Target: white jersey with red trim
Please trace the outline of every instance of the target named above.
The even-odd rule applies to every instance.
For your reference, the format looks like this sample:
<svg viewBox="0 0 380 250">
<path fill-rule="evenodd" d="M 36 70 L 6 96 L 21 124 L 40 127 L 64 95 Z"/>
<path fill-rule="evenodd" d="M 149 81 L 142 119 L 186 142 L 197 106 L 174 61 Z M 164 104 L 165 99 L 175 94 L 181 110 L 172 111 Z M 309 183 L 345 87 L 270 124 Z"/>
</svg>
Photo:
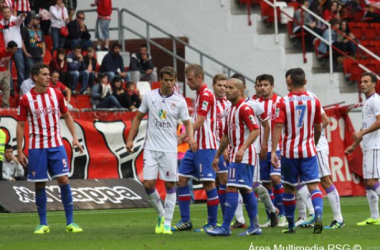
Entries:
<svg viewBox="0 0 380 250">
<path fill-rule="evenodd" d="M 273 131 L 276 114 L 275 115 L 276 107 L 277 103 L 280 101 L 281 97 L 275 94 L 273 94 L 272 98 L 268 99 L 263 99 L 262 96 L 259 100 L 260 102 L 264 107 L 265 112 L 268 117 L 269 120 L 270 132 L 268 140 L 268 152 L 271 152 L 272 146 L 272 133 Z M 263 141 L 264 132 L 262 128 L 261 133 L 260 140 Z M 277 146 L 276 151 L 280 150 L 281 140 L 280 138 L 279 144 Z"/>
<path fill-rule="evenodd" d="M 224 97 L 225 98 L 217 99 L 216 98 L 216 103 L 217 115 L 216 120 L 217 118 L 216 137 L 217 146 L 219 147 L 219 144 L 223 136 L 224 132 L 225 121 L 226 113 L 226 109 L 230 107 L 230 102 Z"/>
<path fill-rule="evenodd" d="M 230 152 L 229 158 L 231 162 L 235 162 L 236 154 L 241 147 L 248 138 L 251 131 L 255 129 L 259 129 L 255 116 L 254 112 L 250 106 L 242 99 L 235 104 L 231 106 L 226 112 L 226 125 L 224 133 L 228 135 L 229 140 Z M 256 151 L 253 143 L 245 150 L 243 158 L 241 163 L 252 165 L 256 162 Z"/>
<path fill-rule="evenodd" d="M 370 96 L 366 100 L 362 109 L 362 125 L 363 129 L 369 128 L 372 124 L 376 122 L 376 116 L 380 115 L 380 98 L 379 94 L 375 93 Z M 363 138 L 363 151 L 368 150 L 376 149 L 380 149 L 380 131 L 379 129 L 377 130 L 372 132 L 364 135 Z"/>
<path fill-rule="evenodd" d="M 205 83 L 199 90 L 196 95 L 195 102 L 195 107 L 193 115 L 193 121 L 195 122 L 200 115 L 205 117 L 205 120 L 203 124 L 198 130 L 194 131 L 194 136 L 196 141 L 198 145 L 198 149 L 217 149 L 216 140 L 216 126 L 217 122 L 216 115 L 217 115 L 216 108 L 216 100 L 214 95 L 212 91 L 208 89 Z"/>
<path fill-rule="evenodd" d="M 322 123 L 321 114 L 321 106 L 319 101 L 317 98 L 306 91 L 292 91 L 281 99 L 277 105 L 275 123 L 283 123 L 285 127 L 283 135 L 282 146 L 282 155 L 287 158 L 294 159 L 312 157 L 316 155 L 316 150 L 314 140 L 314 124 L 318 123 Z"/>
<path fill-rule="evenodd" d="M 266 114 L 264 108 L 264 107 L 257 99 L 253 99 L 248 97 L 245 100 L 245 102 L 253 109 L 255 116 L 256 122 L 261 130 L 262 131 L 263 131 L 260 126 L 262 122 L 268 120 L 269 118 Z M 254 142 L 254 145 L 257 152 L 259 153 L 261 149 L 261 141 L 259 136 Z"/>
<path fill-rule="evenodd" d="M 68 112 L 67 106 L 61 91 L 49 87 L 45 93 L 37 93 L 34 88 L 29 92 L 23 95 L 20 100 L 18 110 L 18 121 L 26 121 L 28 118 L 29 130 L 29 149 L 41 149 L 58 147 L 62 145 L 60 121 L 60 115 Z"/>
<path fill-rule="evenodd" d="M 11 41 L 17 42 L 18 48 L 22 48 L 22 39 L 21 35 L 20 26 L 23 23 L 24 19 L 19 16 L 20 17 L 11 16 L 9 21 L 8 19 L 8 21 L 4 19 L 4 18 L 0 20 L 0 30 L 2 30 L 4 39 L 5 47 Z"/>
</svg>

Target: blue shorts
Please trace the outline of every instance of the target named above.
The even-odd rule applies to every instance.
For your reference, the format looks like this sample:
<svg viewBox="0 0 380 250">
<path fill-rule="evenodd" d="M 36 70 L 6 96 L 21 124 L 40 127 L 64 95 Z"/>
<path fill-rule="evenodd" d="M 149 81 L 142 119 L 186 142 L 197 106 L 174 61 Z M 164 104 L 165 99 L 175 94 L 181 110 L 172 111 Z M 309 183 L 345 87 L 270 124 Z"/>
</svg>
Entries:
<svg viewBox="0 0 380 250">
<path fill-rule="evenodd" d="M 68 161 L 66 152 L 64 146 L 60 146 L 52 148 L 44 149 L 29 149 L 28 154 L 28 181 L 37 182 L 43 182 L 48 181 L 48 172 L 52 179 L 56 178 L 56 177 L 68 175 L 70 170 L 68 165 Z"/>
<path fill-rule="evenodd" d="M 252 189 L 253 182 L 253 178 L 254 166 L 248 164 L 231 162 L 228 168 L 228 175 L 227 186 L 231 186 L 239 188 Z"/>
<path fill-rule="evenodd" d="M 95 36 L 98 39 L 102 40 L 109 39 L 109 28 L 111 20 L 101 19 L 97 19 L 96 23 Z"/>
<path fill-rule="evenodd" d="M 226 162 L 222 154 L 219 159 L 219 165 L 218 163 L 219 171 L 216 173 L 227 173 L 228 171 L 229 162 Z"/>
<path fill-rule="evenodd" d="M 282 156 L 281 158 L 282 172 L 281 170 L 283 182 L 293 186 L 298 186 L 299 182 L 304 184 L 311 183 L 319 182 L 320 181 L 319 177 L 318 164 L 316 156 L 311 157 L 307 158 L 293 159 L 286 158 Z"/>
<path fill-rule="evenodd" d="M 266 156 L 266 159 L 262 160 L 260 160 L 260 178 L 261 182 L 266 183 L 270 183 L 271 181 L 270 175 L 276 175 L 281 176 L 281 166 L 277 169 L 273 167 L 273 166 L 271 163 L 271 154 L 269 151 Z M 280 151 L 276 151 L 278 158 L 280 158 Z"/>
<path fill-rule="evenodd" d="M 178 172 L 180 177 L 182 176 L 200 181 L 215 181 L 216 176 L 216 172 L 213 170 L 212 165 L 213 160 L 217 151 L 213 149 L 203 149 L 201 150 L 197 150 L 195 153 L 190 150 L 187 151 L 185 155 L 180 164 Z"/>
</svg>

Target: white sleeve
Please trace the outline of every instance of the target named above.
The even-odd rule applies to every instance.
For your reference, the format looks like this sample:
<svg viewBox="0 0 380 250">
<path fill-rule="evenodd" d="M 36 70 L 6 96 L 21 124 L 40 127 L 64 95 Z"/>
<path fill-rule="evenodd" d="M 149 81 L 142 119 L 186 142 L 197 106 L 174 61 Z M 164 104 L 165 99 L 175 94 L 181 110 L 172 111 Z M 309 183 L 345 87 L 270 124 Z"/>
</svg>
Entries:
<svg viewBox="0 0 380 250">
<path fill-rule="evenodd" d="M 147 94 L 143 96 L 141 104 L 138 110 L 142 113 L 146 114 L 147 113 L 149 109 L 148 104 L 148 100 L 147 100 L 149 95 Z"/>
<path fill-rule="evenodd" d="M 371 105 L 375 115 L 376 116 L 380 115 L 380 98 L 374 98 L 372 102 L 371 101 Z"/>
<path fill-rule="evenodd" d="M 186 101 L 183 98 L 180 104 L 179 111 L 179 113 L 181 121 L 185 121 L 190 119 L 187 105 Z"/>
</svg>

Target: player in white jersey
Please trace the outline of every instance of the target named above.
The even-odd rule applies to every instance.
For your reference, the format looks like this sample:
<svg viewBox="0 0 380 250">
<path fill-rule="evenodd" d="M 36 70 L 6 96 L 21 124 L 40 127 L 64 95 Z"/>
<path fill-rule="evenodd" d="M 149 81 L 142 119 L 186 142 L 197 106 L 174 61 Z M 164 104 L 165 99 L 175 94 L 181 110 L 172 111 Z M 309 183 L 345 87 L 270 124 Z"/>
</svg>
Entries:
<svg viewBox="0 0 380 250">
<path fill-rule="evenodd" d="M 161 87 L 145 94 L 142 100 L 142 103 L 133 121 L 128 137 L 126 148 L 131 154 L 133 151 L 134 140 L 141 122 L 146 113 L 149 114 L 146 138 L 144 146 L 144 165 L 143 169 L 144 185 L 145 190 L 148 195 L 151 204 L 155 209 L 158 214 L 157 224 L 155 230 L 155 234 L 172 234 L 171 227 L 171 221 L 173 216 L 176 200 L 175 184 L 178 180 L 177 167 L 177 128 L 179 119 L 183 122 L 187 133 L 191 150 L 196 151 L 197 146 L 193 136 L 193 131 L 186 102 L 184 98 L 173 91 L 174 86 L 177 74 L 172 67 L 163 67 L 160 72 L 160 77 Z M 160 197 L 155 187 L 158 173 L 160 175 L 160 179 L 164 180 L 166 189 L 165 208 L 162 206 Z"/>
<path fill-rule="evenodd" d="M 380 194 L 380 184 L 378 180 L 380 177 L 380 104 L 380 96 L 377 94 L 375 89 L 377 81 L 377 77 L 373 73 L 364 72 L 361 77 L 361 87 L 362 93 L 364 93 L 367 99 L 362 109 L 362 127 L 360 131 L 353 134 L 354 143 L 346 149 L 346 153 L 352 153 L 356 147 L 363 139 L 363 173 L 364 185 L 366 186 L 367 198 L 370 207 L 371 217 L 364 221 L 357 223 L 358 226 L 375 225 L 380 225 L 378 205 L 378 197 Z"/>
</svg>

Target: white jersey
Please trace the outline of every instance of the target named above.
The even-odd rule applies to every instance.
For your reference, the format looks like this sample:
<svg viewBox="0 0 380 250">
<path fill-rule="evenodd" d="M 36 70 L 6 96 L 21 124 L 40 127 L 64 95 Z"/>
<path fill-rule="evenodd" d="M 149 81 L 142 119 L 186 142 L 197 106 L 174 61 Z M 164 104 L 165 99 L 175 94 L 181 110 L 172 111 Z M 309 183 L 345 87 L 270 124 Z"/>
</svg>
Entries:
<svg viewBox="0 0 380 250">
<path fill-rule="evenodd" d="M 163 152 L 177 152 L 177 130 L 178 120 L 186 121 L 190 119 L 186 102 L 184 98 L 176 93 L 166 96 L 161 95 L 159 88 L 154 90 L 150 91 L 144 95 L 139 111 L 142 113 L 149 113 L 147 131 L 145 144 L 144 145 L 144 149 Z"/>
<path fill-rule="evenodd" d="M 264 108 L 264 106 L 257 100 L 247 97 L 245 100 L 245 101 L 253 110 L 256 117 L 256 122 L 259 126 L 260 130 L 261 128 L 261 126 L 260 126 L 262 122 L 268 120 L 269 118 L 266 114 Z M 258 138 L 254 141 L 254 146 L 257 153 L 259 153 L 261 149 L 260 141 L 260 137 L 256 137 Z"/>
<path fill-rule="evenodd" d="M 380 97 L 376 92 L 369 97 L 367 99 L 362 110 L 363 129 L 369 128 L 372 124 L 374 124 L 376 120 L 376 116 L 380 115 Z M 363 136 L 363 150 L 378 149 L 380 149 L 380 131 L 379 129 L 375 131 L 370 133 Z"/>
</svg>

